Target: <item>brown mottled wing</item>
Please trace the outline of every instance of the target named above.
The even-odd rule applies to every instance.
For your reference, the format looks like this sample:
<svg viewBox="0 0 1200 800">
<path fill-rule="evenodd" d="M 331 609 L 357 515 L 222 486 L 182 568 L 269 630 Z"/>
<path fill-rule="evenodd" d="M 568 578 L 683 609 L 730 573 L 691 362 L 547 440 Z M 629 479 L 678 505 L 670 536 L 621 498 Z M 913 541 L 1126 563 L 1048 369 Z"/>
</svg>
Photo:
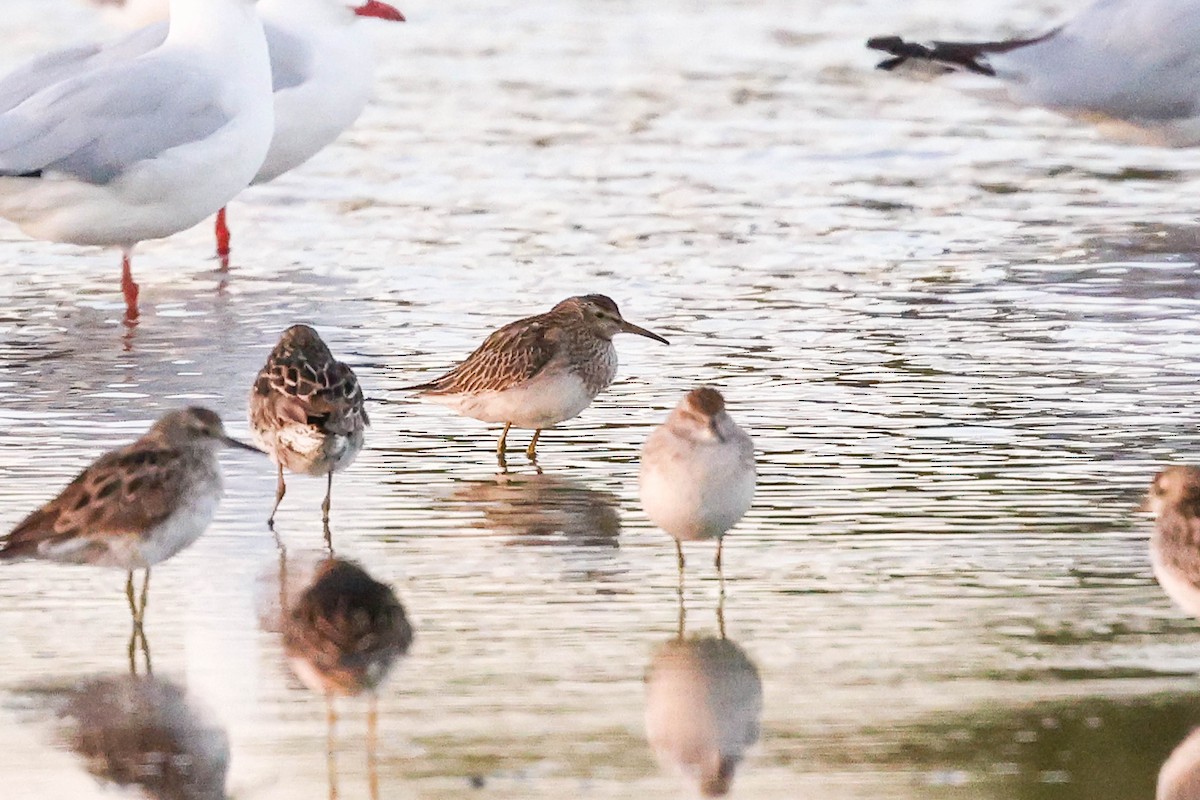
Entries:
<svg viewBox="0 0 1200 800">
<path fill-rule="evenodd" d="M 362 390 L 352 369 L 344 363 L 329 359 L 323 362 L 299 358 L 295 359 L 273 359 L 260 371 L 251 394 L 251 420 L 256 428 L 278 428 L 290 424 L 310 425 L 325 434 L 348 435 L 369 425 Z"/>
<path fill-rule="evenodd" d="M 170 516 L 181 493 L 184 471 L 173 467 L 182 454 L 175 450 L 138 448 L 134 445 L 105 455 L 86 469 L 53 500 L 31 514 L 0 542 L 0 558 L 40 557 L 67 562 L 87 562 L 95 548 L 104 548 L 102 541 L 107 537 L 142 533 Z"/>
<path fill-rule="evenodd" d="M 510 323 L 495 332 L 463 362 L 446 374 L 428 383 L 410 388 L 429 394 L 474 394 L 486 391 L 501 391 L 522 384 L 537 375 L 558 352 L 561 344 L 560 329 L 544 322 L 535 317 Z"/>
</svg>

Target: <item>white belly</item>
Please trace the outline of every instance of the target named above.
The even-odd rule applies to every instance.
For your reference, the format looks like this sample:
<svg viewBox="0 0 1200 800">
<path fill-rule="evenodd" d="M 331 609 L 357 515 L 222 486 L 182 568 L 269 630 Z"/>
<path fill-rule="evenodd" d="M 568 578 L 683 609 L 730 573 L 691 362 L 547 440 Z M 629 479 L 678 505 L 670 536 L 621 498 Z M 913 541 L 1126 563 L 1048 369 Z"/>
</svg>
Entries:
<svg viewBox="0 0 1200 800">
<path fill-rule="evenodd" d="M 644 510 L 653 523 L 678 540 L 694 540 L 720 537 L 738 522 L 751 506 L 755 488 L 755 469 L 741 459 L 738 448 L 731 443 L 704 445 L 683 444 L 665 439 L 671 435 L 660 428 L 646 443 L 639 474 L 640 496 Z"/>
<path fill-rule="evenodd" d="M 270 429 L 252 429 L 252 437 L 255 444 L 270 454 L 273 461 L 292 473 L 319 476 L 338 471 L 350 465 L 361 450 L 365 440 L 362 431 L 349 436 L 324 434 L 310 426 L 299 424 Z"/>
<path fill-rule="evenodd" d="M 460 414 L 489 423 L 511 423 L 514 427 L 526 429 L 545 429 L 577 416 L 590 405 L 595 395 L 589 392 L 583 381 L 572 372 L 555 370 L 551 374 L 538 376 L 522 385 L 499 392 L 485 392 L 468 395 L 427 395 L 428 399 L 450 407 Z"/>
</svg>

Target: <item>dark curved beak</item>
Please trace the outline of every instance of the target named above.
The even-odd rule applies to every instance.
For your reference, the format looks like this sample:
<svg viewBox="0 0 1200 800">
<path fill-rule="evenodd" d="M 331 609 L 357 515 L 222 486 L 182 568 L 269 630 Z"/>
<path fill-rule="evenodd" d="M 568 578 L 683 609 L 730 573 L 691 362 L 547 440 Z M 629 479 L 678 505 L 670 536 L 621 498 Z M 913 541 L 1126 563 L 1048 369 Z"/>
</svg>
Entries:
<svg viewBox="0 0 1200 800">
<path fill-rule="evenodd" d="M 222 438 L 223 443 L 232 448 L 247 450 L 253 452 L 264 455 L 268 455 L 265 452 L 254 446 L 228 436 Z"/>
<path fill-rule="evenodd" d="M 379 0 L 368 0 L 362 5 L 354 9 L 355 14 L 362 17 L 371 17 L 391 21 L 405 21 L 405 18 L 401 12 L 392 6 Z"/>
<path fill-rule="evenodd" d="M 650 331 L 627 321 L 621 320 L 621 331 L 638 335 L 655 340 L 661 343 L 669 345 L 668 340 Z"/>
</svg>

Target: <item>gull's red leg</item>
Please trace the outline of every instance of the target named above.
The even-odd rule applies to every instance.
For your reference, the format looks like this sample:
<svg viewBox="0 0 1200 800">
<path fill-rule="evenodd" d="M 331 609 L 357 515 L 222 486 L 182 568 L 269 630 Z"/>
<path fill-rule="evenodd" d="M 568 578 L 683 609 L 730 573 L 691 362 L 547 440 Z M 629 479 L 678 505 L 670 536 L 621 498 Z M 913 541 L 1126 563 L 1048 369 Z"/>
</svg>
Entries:
<svg viewBox="0 0 1200 800">
<path fill-rule="evenodd" d="M 228 227 L 225 208 L 221 208 L 218 212 L 216 218 L 215 230 L 217 246 L 217 255 L 221 263 L 220 271 L 228 271 L 231 248 L 231 235 Z"/>
<path fill-rule="evenodd" d="M 139 316 L 138 302 L 139 288 L 137 284 L 133 279 L 131 267 L 131 251 L 125 250 L 122 256 L 122 272 L 121 285 L 126 305 L 125 323 L 129 325 L 136 324 Z"/>
</svg>

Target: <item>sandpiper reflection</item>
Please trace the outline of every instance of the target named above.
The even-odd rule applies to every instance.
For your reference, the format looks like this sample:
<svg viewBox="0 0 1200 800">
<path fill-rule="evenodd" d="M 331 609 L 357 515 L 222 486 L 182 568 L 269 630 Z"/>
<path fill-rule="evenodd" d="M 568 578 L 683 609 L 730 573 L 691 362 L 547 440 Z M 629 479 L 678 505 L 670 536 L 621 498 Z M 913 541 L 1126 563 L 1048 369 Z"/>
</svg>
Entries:
<svg viewBox="0 0 1200 800">
<path fill-rule="evenodd" d="M 722 606 L 717 611 L 719 635 L 685 636 L 685 610 L 680 597 L 678 633 L 656 651 L 646 672 L 646 729 L 648 741 L 660 764 L 677 772 L 704 797 L 722 797 L 729 792 L 735 772 L 747 749 L 759 739 L 762 710 L 762 683 L 756 666 L 738 645 L 726 638 Z"/>
<path fill-rule="evenodd" d="M 127 675 L 91 677 L 61 689 L 40 689 L 33 693 L 43 698 L 57 720 L 58 736 L 64 745 L 84 759 L 87 771 L 104 784 L 139 791 L 144 797 L 165 800 L 219 800 L 226 797 L 225 787 L 230 755 L 227 733 L 194 706 L 183 689 L 171 682 L 149 676 Z"/>
<path fill-rule="evenodd" d="M 1197 729 L 1180 743 L 1164 763 L 1159 771 L 1155 800 L 1193 800 L 1200 797 L 1200 729 Z"/>
<path fill-rule="evenodd" d="M 325 696 L 328 728 L 327 752 L 330 798 L 337 798 L 336 722 L 335 697 L 368 694 L 367 739 L 367 762 L 371 798 L 378 798 L 377 751 L 378 717 L 376 691 L 399 658 L 408 652 L 414 634 L 401 603 L 389 586 L 373 579 L 363 568 L 346 559 L 330 558 L 318 564 L 312 581 L 301 591 L 294 602 L 286 601 L 286 567 L 282 571 L 285 582 L 280 591 L 284 608 L 283 643 L 292 671 L 309 689 Z"/>
<path fill-rule="evenodd" d="M 618 548 L 621 528 L 617 497 L 609 492 L 590 488 L 581 482 L 539 472 L 532 474 L 500 472 L 491 479 L 467 483 L 453 494 L 451 501 L 469 506 L 483 514 L 479 527 L 509 537 L 522 544 L 532 544 L 562 542 L 587 546 Z"/>
</svg>

